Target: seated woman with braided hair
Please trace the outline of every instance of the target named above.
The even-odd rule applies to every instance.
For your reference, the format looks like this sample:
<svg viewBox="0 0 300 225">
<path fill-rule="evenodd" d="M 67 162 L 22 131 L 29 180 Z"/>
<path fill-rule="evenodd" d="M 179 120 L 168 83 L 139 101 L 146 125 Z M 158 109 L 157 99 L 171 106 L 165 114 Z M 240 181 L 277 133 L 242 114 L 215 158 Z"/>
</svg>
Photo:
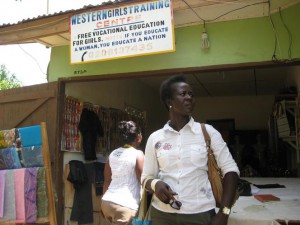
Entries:
<svg viewBox="0 0 300 225">
<path fill-rule="evenodd" d="M 105 179 L 103 187 L 103 195 L 101 205 L 102 216 L 112 225 L 131 224 L 133 219 L 137 212 L 141 197 L 141 184 L 140 182 L 144 159 L 144 155 L 142 151 L 137 149 L 142 140 L 141 129 L 132 121 L 121 121 L 118 126 L 123 144 L 122 146 L 112 151 L 105 165 L 104 175 Z"/>
</svg>

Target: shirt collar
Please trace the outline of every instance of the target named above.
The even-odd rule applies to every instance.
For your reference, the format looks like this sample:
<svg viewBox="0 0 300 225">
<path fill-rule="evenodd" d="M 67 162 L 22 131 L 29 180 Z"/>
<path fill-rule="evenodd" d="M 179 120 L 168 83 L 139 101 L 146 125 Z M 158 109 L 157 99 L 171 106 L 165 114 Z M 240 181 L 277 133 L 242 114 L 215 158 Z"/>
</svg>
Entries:
<svg viewBox="0 0 300 225">
<path fill-rule="evenodd" d="M 201 133 L 201 129 L 200 124 L 194 121 L 193 117 L 191 117 L 189 121 L 185 126 L 188 126 L 191 130 L 193 132 L 196 134 L 197 134 Z M 176 131 L 169 125 L 170 121 L 170 120 L 164 125 L 163 130 L 167 131 L 165 130 L 174 131 L 172 132 Z"/>
</svg>

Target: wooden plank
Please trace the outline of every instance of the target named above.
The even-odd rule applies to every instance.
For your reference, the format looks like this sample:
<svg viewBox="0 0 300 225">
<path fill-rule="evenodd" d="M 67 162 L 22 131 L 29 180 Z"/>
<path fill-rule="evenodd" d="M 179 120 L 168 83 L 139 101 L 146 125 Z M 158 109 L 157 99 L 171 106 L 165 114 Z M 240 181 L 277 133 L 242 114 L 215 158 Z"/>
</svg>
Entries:
<svg viewBox="0 0 300 225">
<path fill-rule="evenodd" d="M 64 194 L 65 198 L 64 199 L 64 203 L 65 207 L 72 208 L 73 206 L 73 202 L 75 191 L 73 184 L 69 181 L 67 179 L 68 175 L 70 171 L 70 167 L 69 164 L 67 164 L 65 165 L 64 178 Z"/>
<path fill-rule="evenodd" d="M 0 103 L 8 103 L 22 101 L 32 100 L 36 99 L 45 98 L 55 97 L 56 95 L 56 93 L 54 89 L 50 89 L 50 90 L 39 91 L 37 92 L 27 93 L 23 93 L 11 95 L 0 96 Z"/>
<path fill-rule="evenodd" d="M 96 187 L 94 181 L 92 184 L 92 194 L 93 210 L 94 212 L 98 212 L 99 214 L 101 207 L 100 208 L 101 198 L 103 196 L 97 195 L 96 194 Z M 96 224 L 98 224 L 97 222 Z"/>
<path fill-rule="evenodd" d="M 65 207 L 64 210 L 64 225 L 78 225 L 78 223 L 79 222 L 75 221 L 70 220 L 72 209 L 72 208 Z"/>
<path fill-rule="evenodd" d="M 58 83 L 57 96 L 55 108 L 57 111 L 55 112 L 56 118 L 56 120 L 53 120 L 53 124 L 55 124 L 55 129 L 53 129 L 53 132 L 55 132 L 55 142 L 56 144 L 55 149 L 58 149 L 54 152 L 55 156 L 55 165 L 54 171 L 53 169 L 56 178 L 55 182 L 57 186 L 56 187 L 58 191 L 57 196 L 58 198 L 57 207 L 61 207 L 57 211 L 57 217 L 59 218 L 63 218 L 64 216 L 63 211 L 64 213 L 64 209 L 63 207 L 64 203 L 64 199 L 65 197 L 63 193 L 64 187 L 64 183 L 62 179 L 61 178 L 61 174 L 63 173 L 64 169 L 64 154 L 61 150 L 61 136 L 63 120 L 64 111 L 65 91 L 65 83 L 59 82 Z"/>
<path fill-rule="evenodd" d="M 48 196 L 49 208 L 49 217 L 50 225 L 57 225 L 56 214 L 55 203 L 54 190 L 53 186 L 51 168 L 51 164 L 49 150 L 48 138 L 47 134 L 46 123 L 44 122 L 41 123 L 42 140 L 42 144 L 43 154 L 44 164 L 46 176 L 46 183 Z"/>
<path fill-rule="evenodd" d="M 18 127 L 20 124 L 21 123 L 37 109 L 46 102 L 49 98 L 43 98 L 45 99 L 40 99 L 36 100 L 35 104 L 30 108 L 26 110 L 25 110 L 20 114 L 18 118 L 14 120 L 8 121 L 8 126 L 11 127 Z"/>
</svg>

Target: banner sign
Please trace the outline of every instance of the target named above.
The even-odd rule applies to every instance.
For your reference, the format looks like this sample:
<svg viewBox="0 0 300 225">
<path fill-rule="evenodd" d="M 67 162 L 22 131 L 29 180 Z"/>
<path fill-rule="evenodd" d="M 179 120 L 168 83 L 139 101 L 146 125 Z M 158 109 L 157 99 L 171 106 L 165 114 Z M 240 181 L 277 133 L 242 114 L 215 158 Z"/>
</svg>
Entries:
<svg viewBox="0 0 300 225">
<path fill-rule="evenodd" d="M 161 0 L 155 1 L 140 2 L 136 4 L 128 5 L 124 5 L 117 7 L 100 9 L 93 11 L 89 11 L 74 15 L 70 17 L 70 31 L 71 41 L 70 45 L 71 59 L 71 64 L 75 64 L 129 57 L 153 54 L 171 52 L 175 51 L 173 15 L 171 0 Z"/>
</svg>

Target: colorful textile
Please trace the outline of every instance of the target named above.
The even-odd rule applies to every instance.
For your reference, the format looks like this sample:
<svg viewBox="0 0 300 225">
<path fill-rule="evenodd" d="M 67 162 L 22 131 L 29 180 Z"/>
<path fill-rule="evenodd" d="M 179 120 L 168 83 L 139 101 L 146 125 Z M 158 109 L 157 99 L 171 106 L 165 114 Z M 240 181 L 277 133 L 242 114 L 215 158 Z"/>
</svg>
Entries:
<svg viewBox="0 0 300 225">
<path fill-rule="evenodd" d="M 8 147 L 6 142 L 5 141 L 3 131 L 0 130 L 0 148 L 7 148 Z"/>
<path fill-rule="evenodd" d="M 37 178 L 37 174 L 38 168 L 34 167 L 35 168 L 26 168 L 25 171 L 25 179 L 26 183 L 24 187 L 25 201 L 25 214 L 26 220 L 25 218 L 26 223 L 35 223 L 36 221 L 37 215 L 36 198 Z"/>
<path fill-rule="evenodd" d="M 21 168 L 21 165 L 20 160 L 18 155 L 17 150 L 16 148 L 4 148 L 6 149 L 2 149 L 2 157 L 5 163 L 6 167 L 6 169 L 16 169 Z"/>
<path fill-rule="evenodd" d="M 19 128 L 21 142 L 23 147 L 36 146 L 41 146 L 42 144 L 41 127 L 40 125 L 36 125 L 38 126 L 33 126 L 21 128 Z"/>
<path fill-rule="evenodd" d="M 15 137 L 16 147 L 19 148 L 21 147 L 20 135 L 20 131 L 18 130 L 21 128 L 15 128 Z"/>
<path fill-rule="evenodd" d="M 3 171 L 0 171 L 0 218 L 2 218 L 4 213 L 4 197 L 5 181 L 5 175 L 6 171 L 5 170 L 1 170 Z"/>
<path fill-rule="evenodd" d="M 4 159 L 2 155 L 3 149 L 0 149 L 0 170 L 2 170 L 6 169 L 6 165 Z"/>
<path fill-rule="evenodd" d="M 4 200 L 4 214 L 2 218 L 0 218 L 0 222 L 7 221 L 15 220 L 16 218 L 15 200 L 15 196 L 14 177 L 14 170 L 6 170 L 5 177 L 5 181 Z"/>
<path fill-rule="evenodd" d="M 15 128 L 8 130 L 2 130 L 3 134 L 3 137 L 6 144 L 7 148 L 14 147 L 15 147 Z"/>
<path fill-rule="evenodd" d="M 45 168 L 44 167 L 40 167 L 39 169 L 38 167 L 37 182 L 37 218 L 49 217 L 48 216 L 48 200 L 46 186 Z"/>
<path fill-rule="evenodd" d="M 15 197 L 16 219 L 15 223 L 25 223 L 25 199 L 24 186 L 28 185 L 26 184 L 25 183 L 25 168 L 20 169 L 13 170 L 14 172 L 14 179 L 15 193 Z"/>
<path fill-rule="evenodd" d="M 22 157 L 23 161 L 25 167 L 41 167 L 44 165 L 43 158 L 42 146 L 31 146 L 29 147 L 23 147 L 21 153 L 22 153 Z"/>
</svg>

